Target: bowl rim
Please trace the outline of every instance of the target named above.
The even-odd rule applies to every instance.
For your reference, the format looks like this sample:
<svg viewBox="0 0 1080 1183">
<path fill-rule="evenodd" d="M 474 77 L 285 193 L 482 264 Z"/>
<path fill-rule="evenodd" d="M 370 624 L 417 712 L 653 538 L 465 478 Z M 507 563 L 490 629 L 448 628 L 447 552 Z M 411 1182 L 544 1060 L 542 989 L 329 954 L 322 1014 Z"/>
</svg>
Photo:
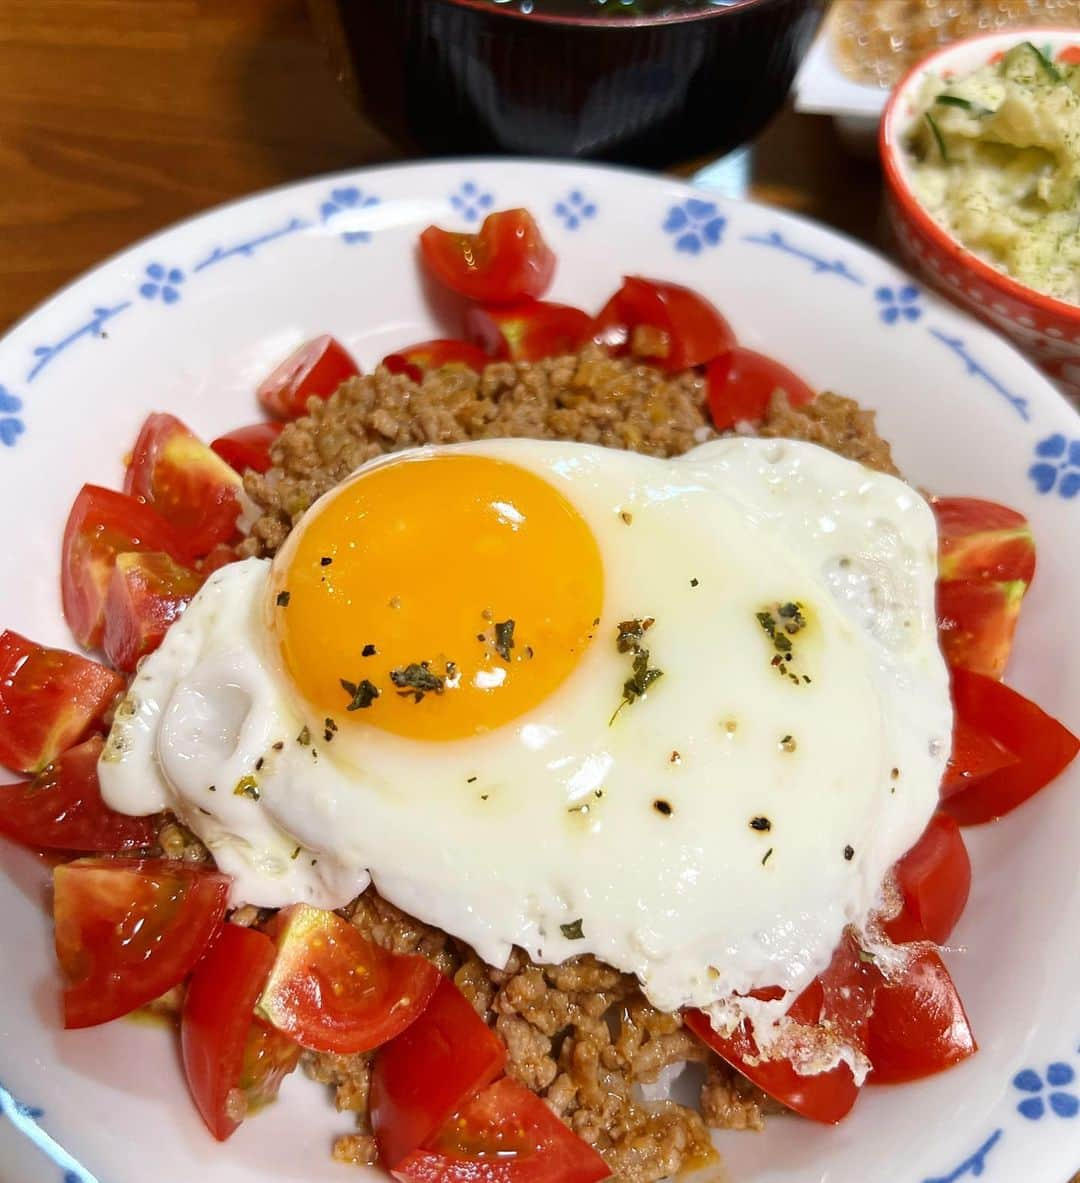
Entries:
<svg viewBox="0 0 1080 1183">
<path fill-rule="evenodd" d="M 907 71 L 889 95 L 879 124 L 878 149 L 887 189 L 905 214 L 938 249 L 959 262 L 987 285 L 1015 301 L 1033 306 L 1049 317 L 1080 325 L 1080 305 L 1062 300 L 1016 280 L 982 259 L 936 221 L 915 194 L 897 160 L 902 148 L 899 142 L 900 108 L 918 81 L 936 64 L 955 56 L 980 43 L 1014 39 L 1019 44 L 1037 37 L 1064 36 L 1080 44 L 1080 28 L 1059 26 L 1022 26 L 1015 29 L 993 31 L 962 39 L 939 48 L 916 63 Z"/>
<path fill-rule="evenodd" d="M 503 18 L 534 25 L 538 24 L 556 28 L 594 28 L 629 30 L 678 26 L 722 18 L 754 8 L 766 9 L 780 6 L 786 0 L 731 0 L 723 7 L 708 7 L 690 11 L 615 18 L 602 15 L 577 15 L 540 12 L 525 13 L 507 3 L 501 5 L 489 0 L 432 0 L 450 7 L 460 8 L 498 18 Z M 809 10 L 817 4 L 819 0 L 803 0 L 804 7 Z"/>
</svg>

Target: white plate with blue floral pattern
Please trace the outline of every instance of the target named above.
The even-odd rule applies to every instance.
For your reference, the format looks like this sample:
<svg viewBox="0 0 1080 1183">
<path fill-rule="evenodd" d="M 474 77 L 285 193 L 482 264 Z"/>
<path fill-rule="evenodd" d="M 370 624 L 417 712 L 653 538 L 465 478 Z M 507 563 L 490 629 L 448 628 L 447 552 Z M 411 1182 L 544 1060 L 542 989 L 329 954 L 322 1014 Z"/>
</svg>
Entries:
<svg viewBox="0 0 1080 1183">
<path fill-rule="evenodd" d="M 1080 725 L 1080 659 L 1075 640 L 1080 541 L 1080 419 L 1040 375 L 1004 342 L 920 288 L 891 263 L 824 228 L 763 206 L 730 202 L 673 181 L 619 170 L 540 162 L 462 161 L 392 167 L 306 182 L 224 207 L 145 241 L 76 282 L 14 329 L 0 345 L 0 462 L 7 508 L 0 565 L 1 623 L 48 643 L 70 645 L 58 599 L 58 545 L 68 506 L 83 481 L 119 485 L 124 455 L 147 411 L 174 410 L 206 438 L 253 419 L 255 383 L 297 343 L 318 332 L 333 332 L 367 365 L 401 344 L 439 334 L 414 258 L 417 232 L 431 221 L 468 228 L 491 209 L 524 205 L 534 213 L 560 258 L 552 298 L 596 309 L 627 271 L 681 281 L 714 299 L 746 344 L 776 355 L 818 387 L 848 393 L 874 409 L 903 471 L 922 487 L 1001 500 L 1030 516 L 1039 547 L 1039 570 L 1022 618 L 1009 680 L 1075 729 Z M 1080 768 L 1003 821 L 967 832 L 975 871 L 973 895 L 947 956 L 982 1047 L 977 1056 L 939 1077 L 915 1085 L 867 1090 L 852 1116 L 836 1129 L 780 1118 L 761 1135 L 729 1133 L 718 1138 L 733 1183 L 948 1183 L 976 1176 L 989 1183 L 1064 1183 L 1080 1166 Z M 345 1179 L 328 1155 L 332 1137 L 350 1128 L 320 1087 L 294 1074 L 274 1109 L 249 1121 L 223 1146 L 210 1140 L 188 1100 L 173 1040 L 165 1029 L 123 1022 L 77 1033 L 61 1031 L 48 915 L 47 870 L 31 855 L 1 843 L 0 1175 L 6 1183 L 137 1183 L 202 1179 L 230 1183 Z"/>
</svg>

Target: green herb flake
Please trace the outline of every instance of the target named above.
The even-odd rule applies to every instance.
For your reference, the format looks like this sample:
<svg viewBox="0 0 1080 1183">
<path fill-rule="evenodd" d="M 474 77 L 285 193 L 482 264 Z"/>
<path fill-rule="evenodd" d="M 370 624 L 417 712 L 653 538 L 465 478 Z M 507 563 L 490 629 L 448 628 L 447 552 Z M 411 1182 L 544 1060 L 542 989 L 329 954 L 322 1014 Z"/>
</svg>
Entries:
<svg viewBox="0 0 1080 1183">
<path fill-rule="evenodd" d="M 364 678 L 358 684 L 345 679 L 340 679 L 340 684 L 342 688 L 349 696 L 351 700 L 345 709 L 350 712 L 369 708 L 380 695 L 378 688 L 369 680 Z"/>
<path fill-rule="evenodd" d="M 761 865 L 764 866 L 769 860 L 773 853 L 774 848 L 770 847 L 765 853 L 761 860 Z"/>
<path fill-rule="evenodd" d="M 1022 42 L 1020 48 L 1026 48 L 1033 53 L 1038 63 L 1051 81 L 1058 82 L 1063 81 L 1063 76 L 1051 59 L 1049 52 L 1051 47 L 1047 45 L 1047 53 L 1041 50 L 1030 41 Z"/>
<path fill-rule="evenodd" d="M 284 608 L 288 606 L 292 595 L 287 591 L 283 591 L 277 594 L 276 601 L 277 606 Z"/>
<path fill-rule="evenodd" d="M 501 622 L 496 622 L 494 626 L 494 647 L 499 656 L 506 662 L 511 662 L 511 651 L 515 645 L 514 638 L 515 622 L 512 618 Z"/>
<path fill-rule="evenodd" d="M 233 791 L 234 795 L 246 797 L 257 802 L 260 798 L 260 792 L 256 778 L 250 774 L 240 778 Z"/>
<path fill-rule="evenodd" d="M 560 925 L 560 930 L 564 938 L 568 940 L 579 940 L 584 939 L 583 926 L 583 920 L 580 918 L 569 923 Z"/>
<path fill-rule="evenodd" d="M 650 652 L 641 643 L 645 634 L 655 622 L 653 617 L 622 621 L 618 624 L 616 644 L 618 653 L 633 653 L 632 675 L 624 682 L 622 700 L 609 721 L 609 726 L 625 706 L 633 704 L 637 699 L 643 697 L 651 685 L 663 676 L 663 671 L 650 665 Z"/>
<path fill-rule="evenodd" d="M 443 693 L 445 682 L 444 678 L 431 672 L 428 661 L 417 663 L 411 663 L 403 667 L 392 670 L 390 676 L 393 683 L 398 689 L 399 697 L 413 697 L 415 703 L 422 701 L 426 694 L 430 692 L 440 695 Z"/>
<path fill-rule="evenodd" d="M 293 851 L 290 858 L 295 861 L 299 857 L 302 848 L 298 845 Z"/>
<path fill-rule="evenodd" d="M 310 746 L 312 739 L 310 729 L 305 725 L 297 736 L 295 741 L 301 746 Z"/>
<path fill-rule="evenodd" d="M 949 164 L 949 158 L 945 141 L 939 126 L 937 122 L 929 112 L 926 112 L 924 116 L 926 122 L 930 129 L 935 140 L 943 162 Z"/>
<path fill-rule="evenodd" d="M 864 949 L 859 949 L 859 959 L 861 963 L 868 964 L 876 964 L 876 959 L 873 954 Z"/>
</svg>

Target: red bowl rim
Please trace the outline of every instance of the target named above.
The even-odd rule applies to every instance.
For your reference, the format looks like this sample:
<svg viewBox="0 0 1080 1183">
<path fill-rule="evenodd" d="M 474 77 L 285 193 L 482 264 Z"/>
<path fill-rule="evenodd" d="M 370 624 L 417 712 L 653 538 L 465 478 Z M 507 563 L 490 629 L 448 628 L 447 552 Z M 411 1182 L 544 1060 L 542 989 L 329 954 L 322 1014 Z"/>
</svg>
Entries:
<svg viewBox="0 0 1080 1183">
<path fill-rule="evenodd" d="M 1028 27 L 1007 30 L 998 30 L 950 43 L 917 62 L 893 89 L 886 103 L 879 126 L 878 149 L 888 188 L 906 215 L 942 252 L 958 261 L 986 284 L 1015 301 L 1033 306 L 1052 318 L 1080 325 L 1080 305 L 1061 300 L 1015 280 L 983 260 L 937 223 L 913 193 L 894 158 L 902 149 L 892 136 L 900 104 L 916 76 L 926 73 L 929 67 L 940 58 L 950 56 L 959 48 L 985 41 L 999 40 L 1006 32 L 1019 43 L 1049 34 L 1072 36 L 1080 45 L 1080 29 L 1067 27 Z"/>
<path fill-rule="evenodd" d="M 584 15 L 580 16 L 548 13 L 524 13 L 509 3 L 504 6 L 497 5 L 490 0 L 440 0 L 452 6 L 530 23 L 569 28 L 580 27 L 615 29 L 637 29 L 678 25 L 717 19 L 755 7 L 766 8 L 776 6 L 782 0 L 733 0 L 723 8 L 705 8 L 688 12 L 616 18 L 600 15 Z"/>
</svg>

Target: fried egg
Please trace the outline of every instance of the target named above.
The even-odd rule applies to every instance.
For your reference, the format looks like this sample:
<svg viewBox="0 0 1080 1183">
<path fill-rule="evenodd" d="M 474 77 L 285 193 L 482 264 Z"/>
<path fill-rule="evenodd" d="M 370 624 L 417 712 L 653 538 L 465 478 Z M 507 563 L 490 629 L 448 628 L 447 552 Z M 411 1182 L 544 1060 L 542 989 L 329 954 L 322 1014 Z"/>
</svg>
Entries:
<svg viewBox="0 0 1080 1183">
<path fill-rule="evenodd" d="M 952 728 L 948 681 L 935 627 L 936 528 L 929 506 L 911 486 L 807 443 L 736 438 L 709 442 L 672 461 L 563 441 L 496 440 L 398 453 L 368 464 L 310 508 L 273 561 L 250 559 L 216 571 L 136 675 L 103 755 L 99 776 L 107 803 L 130 814 L 173 809 L 233 878 L 233 904 L 341 906 L 372 882 L 389 902 L 469 943 L 488 964 L 503 965 L 515 945 L 543 963 L 588 953 L 636 977 L 658 1008 L 707 1007 L 717 1023 L 732 1021 L 733 996 L 779 985 L 789 999 L 826 966 L 846 924 L 865 925 L 891 864 L 916 841 L 935 807 Z"/>
</svg>

